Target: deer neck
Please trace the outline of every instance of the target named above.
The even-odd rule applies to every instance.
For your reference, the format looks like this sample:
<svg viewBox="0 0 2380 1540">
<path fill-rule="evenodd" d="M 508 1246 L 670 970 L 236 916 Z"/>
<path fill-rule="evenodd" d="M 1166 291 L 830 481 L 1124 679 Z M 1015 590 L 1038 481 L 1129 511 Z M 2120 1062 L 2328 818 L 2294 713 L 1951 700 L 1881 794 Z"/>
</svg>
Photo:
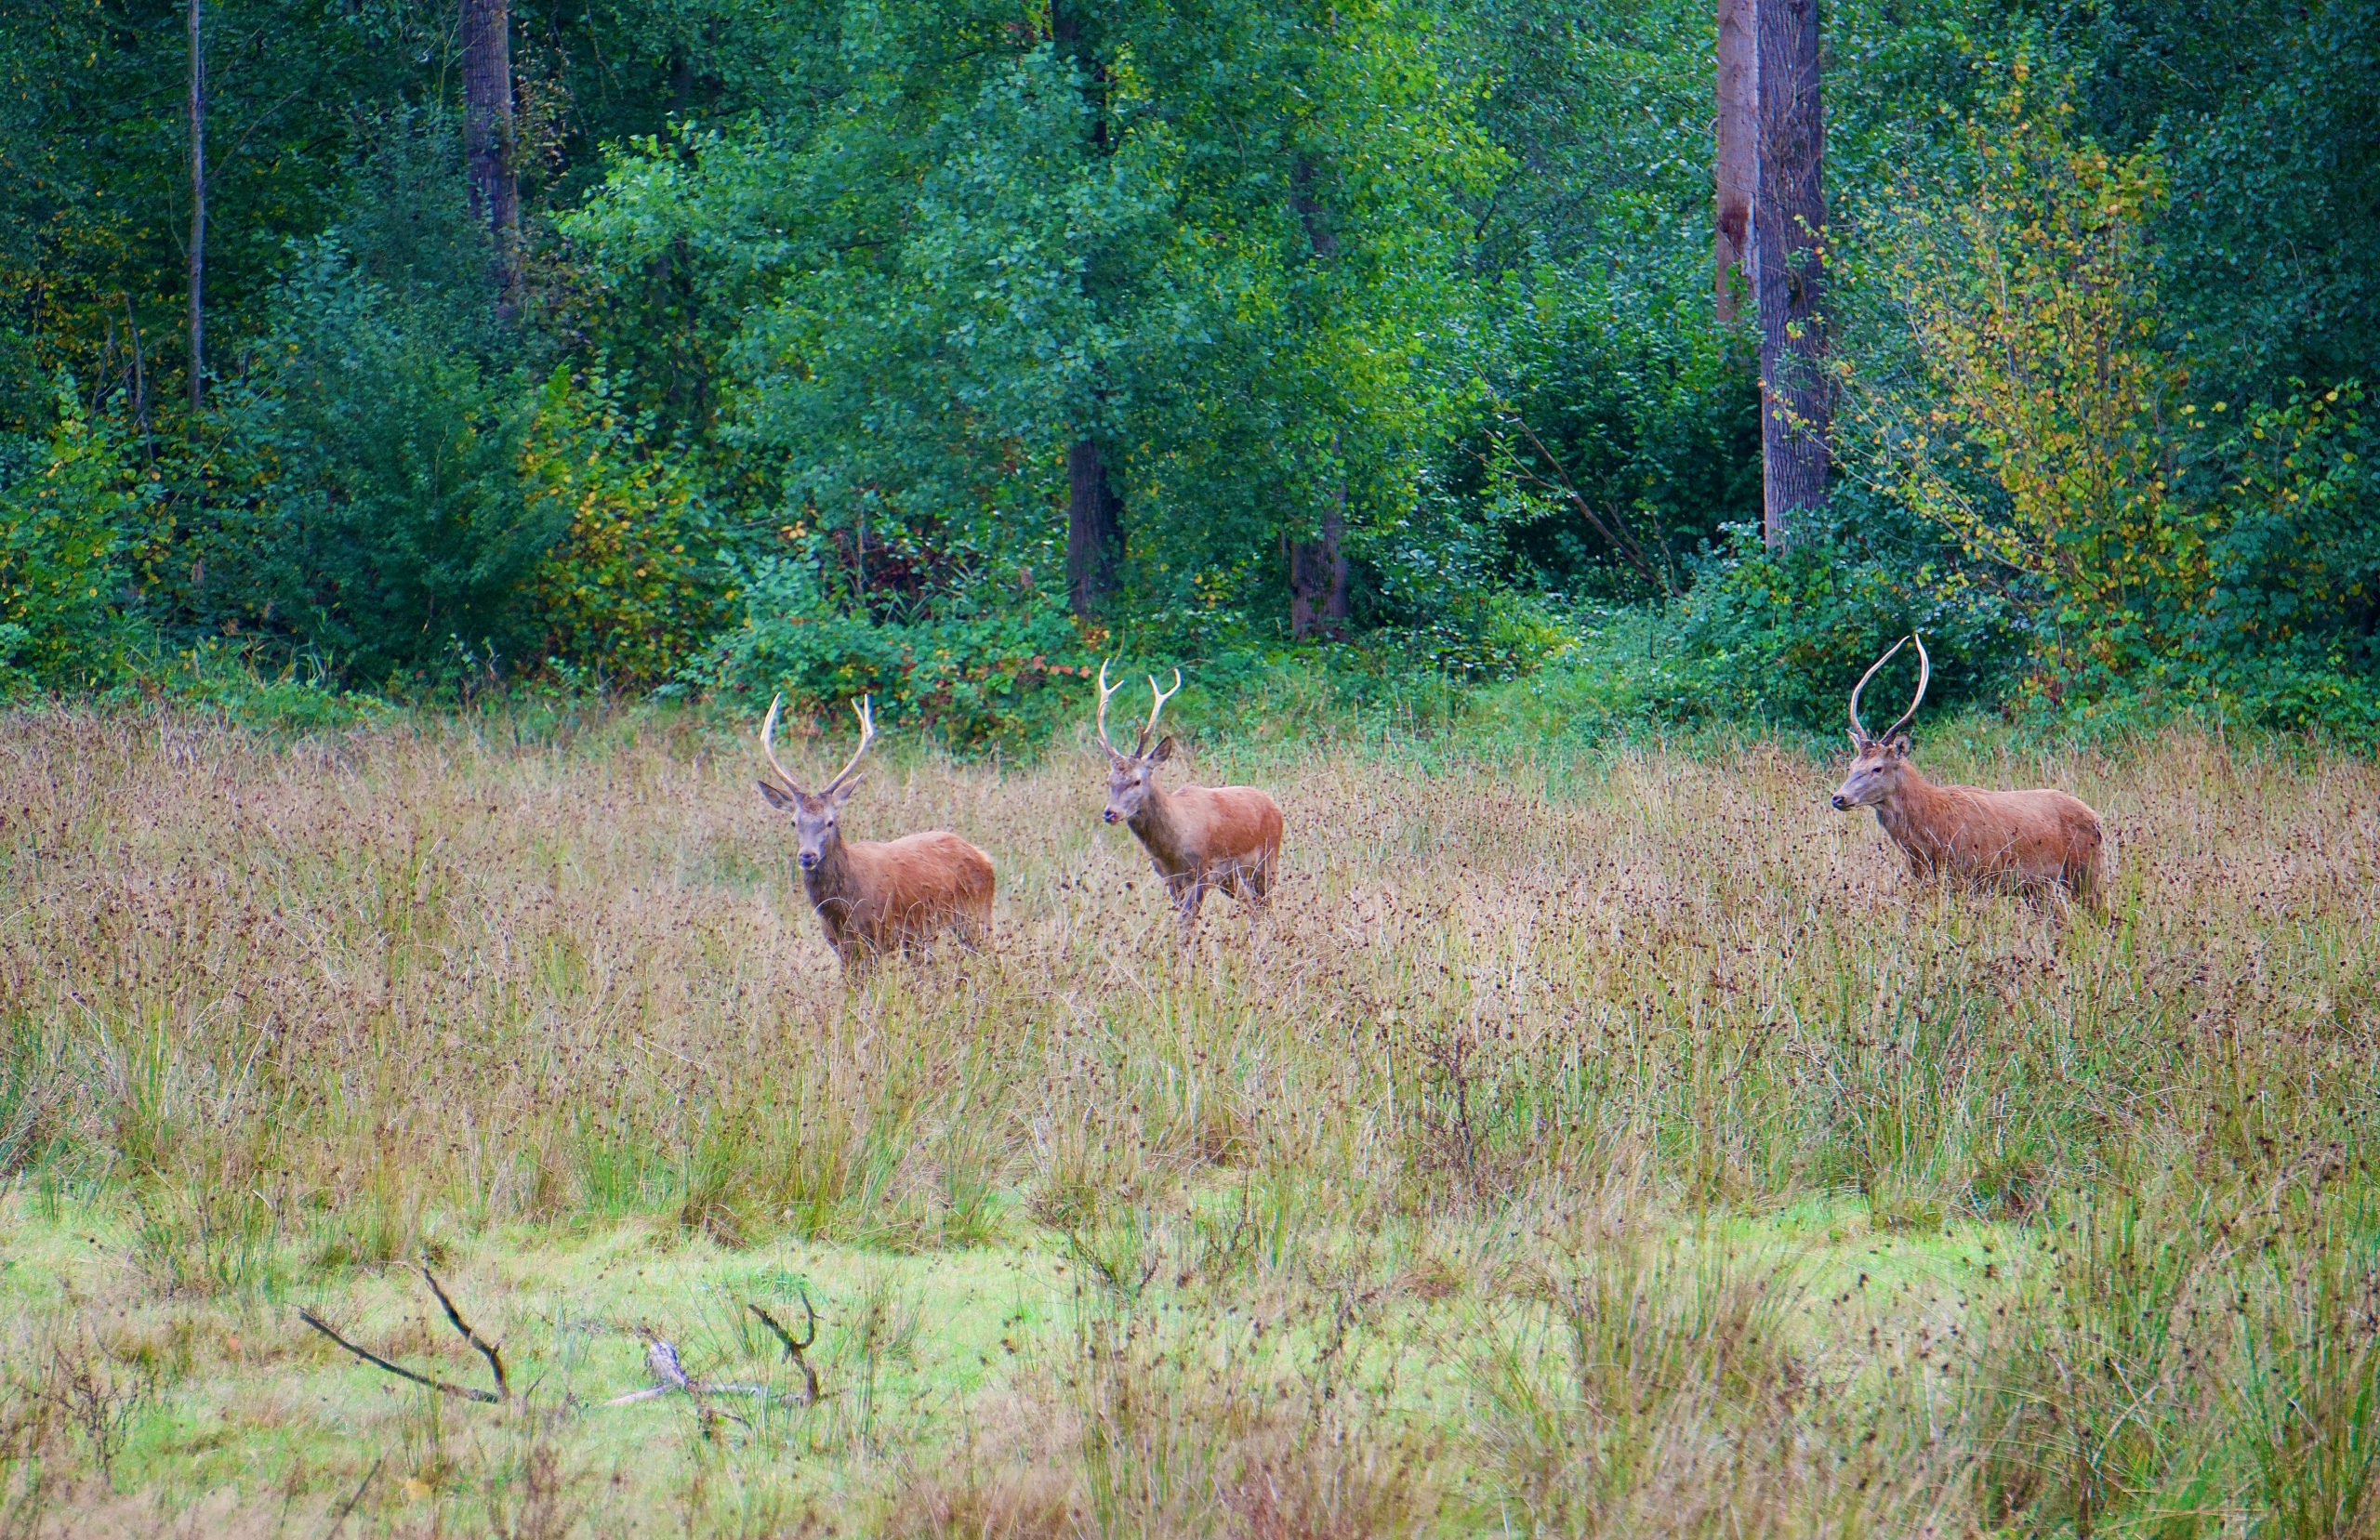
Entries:
<svg viewBox="0 0 2380 1540">
<path fill-rule="evenodd" d="M 1181 834 L 1177 805 L 1172 796 L 1152 783 L 1140 810 L 1128 822 L 1128 825 L 1153 857 L 1163 863 L 1178 862 L 1180 856 Z"/>
<path fill-rule="evenodd" d="M 1925 779 L 1913 764 L 1904 763 L 1884 797 L 1875 805 L 1880 823 L 1890 836 L 1904 846 L 1922 839 L 1940 822 L 1942 798 L 1941 790 Z"/>
<path fill-rule="evenodd" d="M 803 888 L 815 908 L 847 896 L 853 875 L 845 842 L 839 836 L 822 846 L 818 863 L 802 873 Z"/>
</svg>

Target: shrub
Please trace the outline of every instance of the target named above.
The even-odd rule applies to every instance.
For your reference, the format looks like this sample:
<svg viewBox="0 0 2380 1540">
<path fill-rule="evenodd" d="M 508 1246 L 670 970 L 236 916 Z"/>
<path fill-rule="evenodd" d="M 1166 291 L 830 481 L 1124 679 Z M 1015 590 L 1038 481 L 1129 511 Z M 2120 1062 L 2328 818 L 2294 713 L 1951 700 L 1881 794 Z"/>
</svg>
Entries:
<svg viewBox="0 0 2380 1540">
<path fill-rule="evenodd" d="M 210 596 L 228 629 L 253 627 L 367 684 L 441 678 L 466 653 L 483 667 L 535 646 L 526 582 L 562 523 L 550 501 L 530 506 L 520 475 L 535 395 L 509 359 L 512 344 L 496 320 L 484 236 L 471 218 L 448 133 L 397 124 L 360 175 L 352 210 L 337 230 L 303 247 L 276 297 L 274 325 L 224 408 L 228 444 L 221 470 L 231 495 L 208 550 L 219 577 Z"/>
<path fill-rule="evenodd" d="M 884 616 L 828 587 L 814 554 L 764 558 L 747 570 L 730 570 L 745 613 L 742 622 L 718 639 L 711 653 L 690 673 L 755 704 L 782 690 L 798 708 L 826 713 L 865 693 L 932 722 L 953 744 L 971 745 L 1025 737 L 1062 708 L 1056 682 L 1094 673 L 1058 597 L 1037 589 L 997 593 L 980 585 L 915 607 L 907 616 Z"/>
<path fill-rule="evenodd" d="M 137 476 L 106 422 L 86 414 L 71 385 L 60 386 L 56 424 L 46 437 L 24 436 L 0 441 L 0 692 L 47 687 L 86 687 L 101 681 L 122 660 L 128 631 L 121 602 L 131 515 L 153 494 L 151 482 Z"/>
<path fill-rule="evenodd" d="M 625 415 L 603 376 L 580 384 L 558 369 L 543 387 L 528 433 L 522 467 L 529 513 L 539 520 L 562 526 L 562 533 L 536 570 L 532 598 L 546 634 L 549 657 L 623 686 L 650 687 L 671 678 L 719 622 L 717 584 L 704 567 L 714 554 L 715 535 L 692 476 L 650 447 L 651 421 Z"/>
<path fill-rule="evenodd" d="M 1965 128 L 1968 179 L 1944 196 L 1911 195 L 1875 217 L 1883 237 L 1848 264 L 1854 309 L 1882 302 L 1865 348 L 1840 354 L 1845 410 L 1838 421 L 1853 476 L 1937 529 L 1969 564 L 2007 573 L 2029 662 L 2018 691 L 2054 706 L 2084 704 L 2136 720 L 2195 709 L 2276 725 L 2369 731 L 2372 714 L 2351 677 L 2373 665 L 2370 637 L 2380 612 L 2380 542 L 2359 513 L 2368 482 L 2354 385 L 2314 390 L 2292 381 L 2281 399 L 2257 404 L 2210 397 L 2196 380 L 2161 301 L 2153 231 L 2167 189 L 2155 149 L 2119 157 L 2075 131 L 2069 104 L 2030 85 L 2020 60 L 2006 89 Z"/>
<path fill-rule="evenodd" d="M 1975 185 L 1903 223 L 1884 278 L 1905 322 L 1923 383 L 1871 380 L 1852 397 L 1883 441 L 1874 469 L 1908 506 L 1954 536 L 1967 552 L 2031 577 L 2055 602 L 2066 663 L 2128 664 L 2169 650 L 2178 617 L 2202 600 L 2208 586 L 2207 529 L 2199 510 L 2175 497 L 2161 419 L 2178 373 L 2154 342 L 2158 305 L 2145 228 L 2164 196 L 2163 173 L 2150 151 L 2119 159 L 2069 131 L 2069 108 L 2030 99 L 2020 81 L 1967 134 Z"/>
<path fill-rule="evenodd" d="M 1936 665 L 1928 700 L 1941 704 L 2004 684 L 2027 651 L 2022 605 L 1921 522 L 1856 489 L 1844 489 L 1795 544 L 1778 552 L 1766 549 L 1755 526 L 1731 526 L 1724 546 L 1704 555 L 1697 581 L 1678 607 L 1683 639 L 1693 663 L 1675 678 L 1681 695 L 1670 704 L 1682 711 L 1753 712 L 1817 727 L 1842 722 L 1849 686 L 1893 638 L 1916 630 L 1924 636 Z"/>
</svg>

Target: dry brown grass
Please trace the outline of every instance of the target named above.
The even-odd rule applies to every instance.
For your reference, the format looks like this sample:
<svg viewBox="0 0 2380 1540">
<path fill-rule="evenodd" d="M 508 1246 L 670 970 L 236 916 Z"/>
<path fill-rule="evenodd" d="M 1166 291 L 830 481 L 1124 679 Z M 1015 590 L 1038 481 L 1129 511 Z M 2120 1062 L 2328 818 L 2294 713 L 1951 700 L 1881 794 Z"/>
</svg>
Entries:
<svg viewBox="0 0 2380 1540">
<path fill-rule="evenodd" d="M 1250 937 L 1223 904 L 1185 956 L 1130 837 L 1100 826 L 1101 764 L 1065 752 L 1028 770 L 915 759 L 880 768 L 848 815 L 858 836 L 954 827 L 999 866 L 996 942 L 844 983 L 786 870 L 786 836 L 753 790 L 750 744 L 675 716 L 620 715 L 565 743 L 439 723 L 283 742 L 170 717 L 18 716 L 0 741 L 0 1155 L 47 1245 L 90 1212 L 114 1226 L 103 1245 L 0 1298 L 26 1341 L 118 1313 L 172 1350 L 126 1342 L 94 1375 L 153 1360 L 162 1404 L 186 1417 L 298 1375 L 360 1381 L 286 1330 L 291 1298 L 397 1299 L 383 1263 L 453 1257 L 492 1322 L 570 1362 L 569 1292 L 518 1257 L 623 1235 L 703 1268 L 1018 1266 L 1018 1328 L 933 1316 L 862 1339 L 862 1287 L 842 1300 L 837 1403 L 728 1443 L 684 1423 L 632 1459 L 603 1432 L 413 1428 L 403 1478 L 470 1521 L 557 1533 L 599 1508 L 590 1481 L 715 1533 L 774 1533 L 871 1512 L 908 1533 L 1371 1534 L 1488 1526 L 1591 1533 L 1884 1533 L 2087 1524 L 2176 1503 L 2187 1453 L 2211 1534 L 2309 1493 L 2299 1533 L 2367 1530 L 2352 1325 L 2369 1277 L 2380 975 L 2380 774 L 2360 761 L 2233 753 L 2201 740 L 2069 757 L 1929 751 L 1929 772 L 1990 783 L 2065 783 L 2108 814 L 2122 860 L 2109 916 L 2069 919 L 2003 897 L 1911 888 L 1871 822 L 1826 810 L 1834 769 L 1775 744 L 1441 765 L 1380 749 L 1195 767 L 1273 788 L 1290 831 L 1276 912 Z M 97 1515 L 101 1477 L 192 1512 L 165 1411 L 99 1461 L 42 1407 L 73 1392 L 20 1366 L 8 1502 Z M 318 1526 L 364 1476 L 364 1461 L 320 1459 L 302 1405 L 252 1426 L 242 1510 Z M 2295 1466 L 2258 1465 L 2246 1429 L 2278 1415 L 2271 1343 L 2316 1330 L 2348 1333 Z M 2160 1423 L 2070 1369 L 2120 1338 Z M 2135 1238 L 2087 1267 L 2063 1244 L 2128 1204 Z M 394 1468 L 358 1506 L 358 1520 L 405 1529 Z M 388 1338 L 422 1356 L 456 1350 L 418 1312 Z M 2150 1340 L 2128 1324 L 2144 1298 L 2179 1323 Z M 2273 1239 L 2278 1271 L 2249 1267 L 2248 1232 Z M 2102 1424 L 2160 1428 L 2146 1454 Z"/>
</svg>

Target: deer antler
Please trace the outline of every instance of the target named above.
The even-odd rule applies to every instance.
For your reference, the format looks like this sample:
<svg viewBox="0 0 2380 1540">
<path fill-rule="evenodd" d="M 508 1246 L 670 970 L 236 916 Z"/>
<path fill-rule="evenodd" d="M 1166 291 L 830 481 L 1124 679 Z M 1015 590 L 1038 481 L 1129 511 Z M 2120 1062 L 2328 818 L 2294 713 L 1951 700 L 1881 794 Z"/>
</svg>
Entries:
<svg viewBox="0 0 2380 1540">
<path fill-rule="evenodd" d="M 863 731 L 858 746 L 849 760 L 819 795 L 823 796 L 831 796 L 841 788 L 871 744 L 876 734 L 872 719 L 870 696 L 864 694 L 861 701 L 853 704 Z"/>
<path fill-rule="evenodd" d="M 1153 693 L 1153 706 L 1148 720 L 1138 735 L 1136 751 L 1144 751 L 1158 724 L 1159 717 L 1166 701 L 1182 688 L 1182 677 L 1178 666 L 1174 671 L 1174 680 L 1171 689 L 1159 691 L 1154 674 L 1148 676 L 1148 682 Z"/>
<path fill-rule="evenodd" d="M 1098 682 L 1100 696 L 1096 723 L 1098 740 L 1114 759 L 1125 757 L 1112 746 L 1107 731 L 1106 721 L 1109 701 L 1113 694 L 1122 688 L 1122 682 L 1111 687 L 1107 682 L 1108 662 L 1104 661 L 1101 666 Z"/>
<path fill-rule="evenodd" d="M 780 764 L 774 753 L 773 744 L 774 731 L 778 721 L 782 700 L 781 691 L 774 699 L 766 716 L 760 735 L 760 743 L 766 761 L 787 788 L 800 795 L 800 784 Z"/>
<path fill-rule="evenodd" d="M 1910 639 L 1916 644 L 1921 662 L 1921 672 L 1915 693 L 1907 710 L 1885 732 L 1884 737 L 1887 742 L 1911 722 L 1924 698 L 1930 678 L 1930 659 L 1918 634 L 1912 631 Z"/>
<path fill-rule="evenodd" d="M 1913 631 L 1910 637 L 1899 639 L 1867 670 L 1851 693 L 1849 708 L 1853 732 L 1862 742 L 1886 742 L 1911 720 L 1923 699 L 1930 675 L 1930 661 L 1920 638 Z M 1911 641 L 1916 641 L 1921 659 L 1921 676 L 1916 693 L 1910 706 L 1881 738 L 1872 738 L 1865 730 L 1858 714 L 1858 701 L 1866 684 L 1901 647 Z"/>
</svg>

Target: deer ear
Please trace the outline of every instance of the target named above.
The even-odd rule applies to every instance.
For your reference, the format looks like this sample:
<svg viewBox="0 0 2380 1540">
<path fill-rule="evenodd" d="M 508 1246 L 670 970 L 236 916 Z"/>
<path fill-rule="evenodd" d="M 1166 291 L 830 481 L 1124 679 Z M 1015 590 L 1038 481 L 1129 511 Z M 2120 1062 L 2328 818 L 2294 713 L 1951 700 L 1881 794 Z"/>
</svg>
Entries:
<svg viewBox="0 0 2380 1540">
<path fill-rule="evenodd" d="M 849 799 L 853 794 L 866 779 L 865 773 L 853 775 L 832 793 L 832 801 L 839 808 Z"/>
<path fill-rule="evenodd" d="M 1171 757 L 1176 746 L 1175 739 L 1169 733 L 1162 737 L 1158 742 L 1148 753 L 1146 758 L 1152 763 L 1160 763 Z"/>
<path fill-rule="evenodd" d="M 1864 750 L 1869 744 L 1869 741 L 1864 734 L 1856 730 L 1846 730 L 1846 734 L 1853 745 L 1856 753 Z"/>
<path fill-rule="evenodd" d="M 756 783 L 764 798 L 771 806 L 788 812 L 796 810 L 798 806 L 795 798 L 786 791 L 767 782 Z"/>
<path fill-rule="evenodd" d="M 1911 749 L 1911 741 L 1906 733 L 1895 735 L 1885 746 L 1890 757 L 1896 759 L 1907 758 Z"/>
</svg>

